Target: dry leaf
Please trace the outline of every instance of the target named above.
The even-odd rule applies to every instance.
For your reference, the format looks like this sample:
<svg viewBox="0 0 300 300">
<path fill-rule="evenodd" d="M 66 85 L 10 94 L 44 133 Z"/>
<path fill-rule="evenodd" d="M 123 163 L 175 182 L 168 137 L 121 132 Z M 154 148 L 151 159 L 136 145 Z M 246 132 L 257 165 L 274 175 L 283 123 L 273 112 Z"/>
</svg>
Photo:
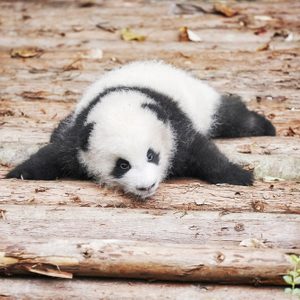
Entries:
<svg viewBox="0 0 300 300">
<path fill-rule="evenodd" d="M 267 248 L 267 246 L 263 243 L 265 242 L 254 238 L 247 238 L 249 239 L 244 239 L 244 240 L 240 242 L 239 246 L 254 248 Z"/>
<path fill-rule="evenodd" d="M 201 42 L 202 40 L 198 35 L 189 29 L 185 26 L 179 29 L 179 41 L 184 42 L 188 41 L 197 42 Z"/>
<path fill-rule="evenodd" d="M 222 3 L 215 3 L 213 9 L 214 7 L 214 11 L 223 15 L 227 17 L 232 17 L 238 14 L 238 11 Z"/>
<path fill-rule="evenodd" d="M 38 57 L 42 55 L 44 51 L 42 49 L 38 48 L 20 48 L 18 49 L 12 49 L 10 52 L 10 56 L 13 58 L 27 58 Z"/>
<path fill-rule="evenodd" d="M 270 44 L 268 43 L 266 43 L 262 45 L 257 48 L 256 51 L 265 51 L 270 49 Z"/>
<path fill-rule="evenodd" d="M 70 64 L 66 65 L 63 67 L 63 71 L 81 70 L 83 69 L 83 67 L 82 63 L 80 59 L 78 59 L 74 61 Z"/>
<path fill-rule="evenodd" d="M 146 36 L 138 34 L 134 32 L 129 28 L 123 28 L 121 31 L 121 38 L 126 41 L 144 41 L 146 38 Z"/>
</svg>

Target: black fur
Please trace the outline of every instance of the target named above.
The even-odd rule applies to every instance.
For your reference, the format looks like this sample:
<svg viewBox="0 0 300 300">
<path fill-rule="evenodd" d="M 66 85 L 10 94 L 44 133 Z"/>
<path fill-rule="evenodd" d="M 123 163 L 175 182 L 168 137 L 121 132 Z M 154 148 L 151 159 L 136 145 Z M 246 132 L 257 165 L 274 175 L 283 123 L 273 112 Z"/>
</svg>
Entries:
<svg viewBox="0 0 300 300">
<path fill-rule="evenodd" d="M 120 178 L 124 176 L 129 170 L 131 167 L 130 168 L 130 163 L 128 161 L 121 158 L 119 158 L 116 163 L 114 168 L 111 174 L 112 176 L 116 178 Z M 121 166 L 123 163 L 128 164 L 128 169 L 125 169 L 121 168 Z"/>
<path fill-rule="evenodd" d="M 81 178 L 89 178 L 84 166 L 80 165 L 77 157 L 79 148 L 85 151 L 88 149 L 90 135 L 93 129 L 94 124 L 85 125 L 88 114 L 101 99 L 109 93 L 125 91 L 135 91 L 141 93 L 154 100 L 157 104 L 145 104 L 141 106 L 147 109 L 152 110 L 159 120 L 166 124 L 170 123 L 176 135 L 177 145 L 172 165 L 169 170 L 168 177 L 194 177 L 206 180 L 212 183 L 227 183 L 241 185 L 249 185 L 253 183 L 253 177 L 251 172 L 244 170 L 239 166 L 230 162 L 218 149 L 210 139 L 210 137 L 233 137 L 260 135 L 275 135 L 275 130 L 272 124 L 262 116 L 248 110 L 237 96 L 223 96 L 221 105 L 215 116 L 216 125 L 211 131 L 209 137 L 202 135 L 194 130 L 191 121 L 171 98 L 148 88 L 119 86 L 107 89 L 90 102 L 78 115 L 75 120 L 72 114 L 62 121 L 52 134 L 50 144 L 44 147 L 22 164 L 18 166 L 8 174 L 7 178 L 21 178 L 21 174 L 24 179 L 52 179 L 64 177 Z"/>
<path fill-rule="evenodd" d="M 211 132 L 211 137 L 224 137 L 228 138 L 235 137 L 258 136 L 274 136 L 276 133 L 274 126 L 264 117 L 253 111 L 249 111 L 245 105 L 241 100 L 239 96 L 235 95 L 223 95 L 221 101 L 222 101 L 219 109 L 215 116 L 216 123 L 214 127 Z"/>
<path fill-rule="evenodd" d="M 160 158 L 160 154 L 154 151 L 154 150 L 150 148 L 147 153 L 148 162 L 154 163 L 154 164 L 158 165 L 159 163 Z M 150 154 L 152 157 L 151 161 L 148 157 L 149 157 Z"/>
<path fill-rule="evenodd" d="M 168 117 L 165 111 L 160 105 L 148 103 L 144 103 L 143 105 L 142 103 L 142 108 L 145 108 L 150 110 L 156 114 L 157 118 L 163 122 L 163 123 L 167 123 Z"/>
</svg>

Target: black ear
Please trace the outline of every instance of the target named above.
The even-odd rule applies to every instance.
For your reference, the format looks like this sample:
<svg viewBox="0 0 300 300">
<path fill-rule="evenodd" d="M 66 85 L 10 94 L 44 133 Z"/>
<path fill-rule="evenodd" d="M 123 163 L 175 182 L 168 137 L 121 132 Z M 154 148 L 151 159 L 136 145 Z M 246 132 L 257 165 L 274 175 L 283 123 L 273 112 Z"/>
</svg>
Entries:
<svg viewBox="0 0 300 300">
<path fill-rule="evenodd" d="M 80 131 L 78 136 L 79 140 L 78 142 L 79 144 L 80 149 L 84 150 L 82 151 L 87 151 L 88 149 L 89 143 L 89 139 L 92 132 L 94 128 L 95 123 L 89 123 L 85 125 L 84 125 Z"/>
<path fill-rule="evenodd" d="M 5 178 L 17 178 L 21 179 L 42 180 L 52 180 L 57 178 L 62 177 L 63 168 L 61 167 L 60 158 L 60 153 L 59 148 L 57 144 L 49 144 L 44 147 L 34 154 L 28 159 L 16 167 L 7 174 Z"/>
</svg>

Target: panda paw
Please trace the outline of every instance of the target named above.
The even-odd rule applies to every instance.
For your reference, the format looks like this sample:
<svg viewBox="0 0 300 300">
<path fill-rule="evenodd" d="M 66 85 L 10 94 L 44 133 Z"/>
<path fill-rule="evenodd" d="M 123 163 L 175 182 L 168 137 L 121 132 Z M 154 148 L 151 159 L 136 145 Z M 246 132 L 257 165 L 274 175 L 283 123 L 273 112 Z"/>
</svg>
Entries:
<svg viewBox="0 0 300 300">
<path fill-rule="evenodd" d="M 245 170 L 239 166 L 235 165 L 233 165 L 226 173 L 225 177 L 224 178 L 225 181 L 223 182 L 234 185 L 239 185 L 248 186 L 253 185 L 254 179 L 253 173 L 254 172 Z"/>
<path fill-rule="evenodd" d="M 22 165 L 20 165 L 18 166 L 9 172 L 6 176 L 7 179 L 14 178 L 28 180 L 32 180 L 36 177 L 34 173 L 35 173 L 34 170 L 33 170 L 26 168 L 22 167 Z"/>
</svg>

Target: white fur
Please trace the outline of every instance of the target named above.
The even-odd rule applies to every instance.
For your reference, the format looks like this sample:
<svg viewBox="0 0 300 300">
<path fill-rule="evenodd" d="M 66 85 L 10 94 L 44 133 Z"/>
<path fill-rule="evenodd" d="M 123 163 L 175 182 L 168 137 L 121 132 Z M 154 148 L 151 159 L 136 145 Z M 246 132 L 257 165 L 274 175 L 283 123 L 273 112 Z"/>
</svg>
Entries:
<svg viewBox="0 0 300 300">
<path fill-rule="evenodd" d="M 129 86 L 148 87 L 171 97 L 188 116 L 191 120 L 195 130 L 196 130 L 206 135 L 213 124 L 213 114 L 215 113 L 220 102 L 220 95 L 212 88 L 203 82 L 184 71 L 159 61 L 141 61 L 128 64 L 118 69 L 113 70 L 107 73 L 88 88 L 88 89 L 77 106 L 76 113 L 79 113 L 91 101 L 100 93 L 107 88 L 117 86 Z"/>
<path fill-rule="evenodd" d="M 90 138 L 88 151 L 81 151 L 79 156 L 82 163 L 86 166 L 89 173 L 94 175 L 98 179 L 99 183 L 104 183 L 110 186 L 121 186 L 125 192 L 129 192 L 144 198 L 153 194 L 166 174 L 172 158 L 172 150 L 175 146 L 174 136 L 170 127 L 157 119 L 153 112 L 142 108 L 141 104 L 146 102 L 149 103 L 153 101 L 142 94 L 134 91 L 124 91 L 111 93 L 104 97 L 92 110 L 88 116 L 87 122 L 95 122 L 95 126 Z M 114 178 L 111 173 L 119 157 L 129 161 L 131 165 L 131 169 L 121 178 Z M 148 162 L 146 157 L 149 147 L 160 154 L 160 161 L 158 165 Z M 150 186 L 155 183 L 155 185 L 150 191 L 142 192 L 137 190 L 138 187 Z"/>
<path fill-rule="evenodd" d="M 132 193 L 144 198 L 153 194 L 161 181 L 165 178 L 175 153 L 176 146 L 175 135 L 169 125 L 159 121 L 152 111 L 141 107 L 141 103 L 151 103 L 155 101 L 136 91 L 128 91 L 124 90 L 110 93 L 101 99 L 89 113 L 87 123 L 95 122 L 94 129 L 90 138 L 88 151 L 79 151 L 79 159 L 86 167 L 89 173 L 97 178 L 100 183 L 104 183 L 110 186 L 118 186 L 127 192 Z M 206 135 L 213 124 L 213 116 L 217 109 L 220 102 L 220 95 L 206 84 L 183 71 L 162 62 L 148 61 L 132 63 L 109 72 L 93 84 L 83 96 L 76 109 L 75 115 L 88 105 L 95 97 L 109 87 L 126 86 L 147 87 L 167 95 L 174 100 L 190 119 L 195 130 Z M 119 157 L 129 161 L 131 168 L 122 178 L 114 178 L 111 174 Z M 160 154 L 160 160 L 158 165 L 148 162 L 146 157 L 149 147 Z M 138 190 L 139 187 L 148 187 L 155 183 L 153 189 L 143 192 Z"/>
</svg>

